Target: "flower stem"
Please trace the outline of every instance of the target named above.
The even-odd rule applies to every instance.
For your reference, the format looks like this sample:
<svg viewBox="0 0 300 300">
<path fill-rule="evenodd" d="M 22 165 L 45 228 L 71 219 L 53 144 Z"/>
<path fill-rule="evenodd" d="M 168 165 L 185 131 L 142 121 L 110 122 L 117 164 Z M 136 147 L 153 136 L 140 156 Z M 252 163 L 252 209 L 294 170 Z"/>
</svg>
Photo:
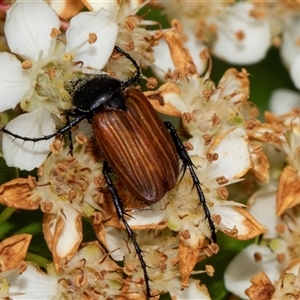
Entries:
<svg viewBox="0 0 300 300">
<path fill-rule="evenodd" d="M 11 216 L 16 210 L 15 208 L 7 207 L 1 212 L 0 217 L 0 225 L 10 218 Z"/>
<path fill-rule="evenodd" d="M 40 266 L 44 266 L 50 263 L 50 261 L 43 257 L 39 255 L 28 252 L 27 251 L 26 257 L 26 261 L 29 261 L 34 263 Z"/>
</svg>

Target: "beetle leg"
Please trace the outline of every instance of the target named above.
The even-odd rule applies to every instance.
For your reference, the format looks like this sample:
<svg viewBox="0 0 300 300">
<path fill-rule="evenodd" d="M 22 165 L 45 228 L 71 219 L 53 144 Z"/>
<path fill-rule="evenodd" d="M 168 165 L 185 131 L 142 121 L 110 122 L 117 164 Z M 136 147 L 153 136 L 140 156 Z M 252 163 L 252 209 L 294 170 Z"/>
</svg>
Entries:
<svg viewBox="0 0 300 300">
<path fill-rule="evenodd" d="M 118 217 L 122 222 L 123 223 L 128 234 L 134 246 L 136 253 L 138 256 L 144 274 L 144 278 L 146 286 L 146 290 L 147 298 L 150 299 L 151 297 L 150 287 L 149 282 L 150 281 L 146 268 L 148 267 L 147 266 L 144 260 L 143 253 L 135 238 L 134 234 L 131 228 L 127 222 L 125 218 L 126 212 L 125 214 L 124 208 L 122 202 L 112 181 L 111 180 L 110 176 L 109 176 L 112 171 L 110 167 L 106 161 L 104 161 L 103 168 L 103 174 L 113 199 L 114 206 L 115 206 Z"/>
<path fill-rule="evenodd" d="M 72 131 L 70 130 L 69 129 L 68 134 L 69 148 L 69 152 L 68 152 L 72 157 L 73 155 L 73 150 L 74 150 L 72 138 Z M 69 126 L 70 122 L 70 119 L 68 115 L 66 115 L 66 123 L 67 125 L 65 126 Z"/>
<path fill-rule="evenodd" d="M 188 168 L 192 179 L 193 181 L 193 186 L 195 186 L 196 187 L 199 198 L 200 204 L 202 205 L 204 212 L 206 220 L 207 219 L 209 226 L 211 234 L 211 238 L 214 243 L 216 243 L 216 236 L 215 227 L 213 222 L 211 218 L 211 215 L 206 202 L 204 194 L 201 188 L 200 182 L 194 170 L 195 166 L 194 166 L 188 153 L 178 135 L 175 128 L 174 127 L 171 122 L 164 122 L 166 127 L 169 131 L 174 143 L 178 153 L 179 157 L 181 160 L 183 164 L 183 173 Z"/>
<path fill-rule="evenodd" d="M 25 137 L 14 133 L 6 129 L 4 125 L 4 127 L 0 129 L 2 132 L 12 136 L 17 139 L 20 139 L 26 141 L 39 142 L 37 141 L 47 140 L 60 134 L 64 134 L 65 132 L 70 131 L 72 127 L 76 126 L 78 124 L 84 119 L 87 117 L 85 113 L 84 113 L 73 120 L 66 125 L 61 128 L 55 132 L 51 134 L 43 136 L 44 137 L 33 138 Z"/>
</svg>

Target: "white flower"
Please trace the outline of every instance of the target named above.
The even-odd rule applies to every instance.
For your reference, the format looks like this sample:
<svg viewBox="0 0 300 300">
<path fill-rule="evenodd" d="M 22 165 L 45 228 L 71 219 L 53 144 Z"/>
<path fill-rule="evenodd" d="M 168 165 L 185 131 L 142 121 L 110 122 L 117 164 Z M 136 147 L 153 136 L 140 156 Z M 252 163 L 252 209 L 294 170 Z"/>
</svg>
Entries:
<svg viewBox="0 0 300 300">
<path fill-rule="evenodd" d="M 247 247 L 240 252 L 229 264 L 225 271 L 224 280 L 226 288 L 233 293 L 243 299 L 248 299 L 245 295 L 245 291 L 250 285 L 250 279 L 259 272 L 263 270 L 273 282 L 277 280 L 282 270 L 284 269 L 285 265 L 281 263 L 277 260 L 277 253 L 267 246 L 263 246 L 252 244 Z M 280 252 L 284 253 L 287 249 L 286 244 L 278 241 Z"/>
<path fill-rule="evenodd" d="M 286 212 L 280 219 L 276 217 L 274 208 L 272 217 L 269 211 L 267 216 L 265 213 L 265 221 L 266 227 L 274 232 L 275 226 L 277 231 L 277 236 L 269 240 L 270 234 L 264 235 L 262 240 L 259 245 L 250 245 L 241 251 L 229 264 L 225 272 L 224 278 L 226 288 L 233 293 L 244 299 L 246 298 L 244 292 L 250 285 L 250 280 L 253 284 L 253 277 L 260 272 L 264 272 L 269 278 L 274 285 L 278 280 L 281 273 L 293 260 L 299 259 L 299 225 L 300 221 L 299 214 L 299 206 L 288 210 Z M 260 213 L 270 210 L 270 206 L 265 198 L 262 204 L 259 198 L 256 206 L 260 205 Z M 275 225 L 273 219 L 276 218 L 277 222 Z M 269 198 L 269 200 L 274 201 L 274 199 Z M 280 288 L 280 284 L 276 287 Z M 280 299 L 276 297 L 273 299 Z"/>
<path fill-rule="evenodd" d="M 271 32 L 269 20 L 265 18 L 261 18 L 253 13 L 256 6 L 252 3 L 241 1 L 231 3 L 227 1 L 217 1 L 213 2 L 197 1 L 188 2 L 174 1 L 167 2 L 165 1 L 158 1 L 165 7 L 168 14 L 172 19 L 175 18 L 181 21 L 185 26 L 185 31 L 189 39 L 197 40 L 199 48 L 199 42 L 201 42 L 209 47 L 215 55 L 231 63 L 240 64 L 248 64 L 257 62 L 263 58 L 271 44 Z"/>
<path fill-rule="evenodd" d="M 249 214 L 244 210 L 241 204 L 231 201 L 227 201 L 228 193 L 226 186 L 238 182 L 240 177 L 247 172 L 250 167 L 250 157 L 247 137 L 245 131 L 240 128 L 235 128 L 225 134 L 213 143 L 208 153 L 217 153 L 218 159 L 214 161 L 205 160 L 197 156 L 191 156 L 193 163 L 197 168 L 196 173 L 201 182 L 204 195 L 211 215 L 215 221 L 216 228 L 231 236 L 242 239 L 246 239 L 255 236 L 264 231 L 263 227 Z M 204 217 L 203 209 L 199 208 L 199 199 L 195 189 L 191 190 L 192 183 L 189 174 L 186 174 L 180 183 L 165 195 L 165 201 L 161 201 L 156 204 L 160 210 L 166 211 L 164 219 L 172 230 L 177 231 L 189 230 L 190 238 L 186 240 L 186 243 L 192 246 L 197 245 L 203 236 L 211 237 L 207 221 Z M 182 200 L 183 196 L 186 200 L 183 205 Z M 237 153 L 232 149 L 237 149 L 239 153 Z"/>
<path fill-rule="evenodd" d="M 291 297 L 295 298 L 299 296 L 300 264 L 299 258 L 298 258 L 294 260 L 289 264 L 289 265 L 281 274 L 281 276 L 279 280 L 274 285 L 275 289 L 272 300 L 273 299 L 287 299 Z"/>
<path fill-rule="evenodd" d="M 113 0 L 109 1 L 99 1 L 87 0 L 83 2 L 89 10 L 94 12 L 100 9 L 106 9 L 110 14 L 110 20 L 118 25 L 118 35 L 115 44 L 125 51 L 141 66 L 148 66 L 153 63 L 154 59 L 152 48 L 156 45 L 162 34 L 158 34 L 159 31 L 146 30 L 148 25 L 157 25 L 157 21 L 146 20 L 135 14 L 150 1 L 149 0 L 143 1 L 134 0 L 124 1 Z M 118 60 L 111 60 L 108 65 L 108 68 L 113 71 L 118 78 L 125 78 L 132 75 L 132 63 L 127 59 L 122 59 Z"/>
<path fill-rule="evenodd" d="M 56 154 L 52 153 L 46 160 L 39 170 L 39 178 L 37 186 L 32 191 L 32 195 L 40 197 L 40 205 L 41 209 L 44 213 L 43 224 L 43 230 L 46 241 L 53 257 L 53 262 L 57 270 L 59 270 L 61 263 L 68 261 L 77 251 L 83 237 L 81 217 L 87 217 L 96 216 L 96 208 L 99 215 L 103 211 L 100 205 L 102 194 L 99 190 L 104 181 L 102 179 L 102 163 L 96 160 L 89 151 L 93 145 L 87 142 L 86 138 L 80 134 L 81 139 L 86 142 L 81 144 L 74 142 L 74 157 L 69 156 L 67 148 L 62 149 Z"/>
<path fill-rule="evenodd" d="M 254 8 L 254 4 L 243 2 L 237 2 L 233 5 L 224 10 L 224 14 L 217 23 L 219 31 L 218 33 L 218 37 L 212 48 L 213 53 L 231 63 L 240 64 L 246 63 L 251 64 L 259 61 L 265 57 L 267 51 L 271 44 L 271 32 L 268 20 L 264 19 L 259 19 L 250 14 Z"/>
<path fill-rule="evenodd" d="M 53 262 L 57 271 L 61 270 L 61 265 L 70 260 L 77 251 L 81 242 L 83 237 L 81 217 L 92 217 L 102 219 L 108 214 L 101 206 L 101 201 L 103 201 L 103 195 L 99 190 L 105 183 L 102 176 L 102 164 L 95 155 L 94 146 L 91 142 L 87 143 L 87 138 L 81 134 L 76 136 L 76 140 L 73 151 L 74 157 L 70 156 L 68 148 L 63 148 L 61 141 L 57 140 L 51 145 L 53 153 L 47 158 L 38 171 L 38 182 L 32 177 L 26 178 L 18 178 L 4 184 L 0 188 L 1 192 L 0 202 L 13 208 L 32 210 L 40 208 L 44 212 L 43 225 L 43 231 L 46 242 L 53 257 Z M 79 139 L 81 143 L 77 142 Z"/>
<path fill-rule="evenodd" d="M 30 299 L 35 300 L 45 300 L 54 299 L 58 293 L 59 289 L 58 283 L 56 279 L 42 272 L 31 264 L 28 264 L 26 269 L 23 273 L 19 274 L 16 270 L 12 270 L 8 272 L 0 273 L 0 277 L 2 277 L 2 285 L 4 279 L 9 285 L 9 290 L 6 297 L 9 296 L 14 298 L 12 299 L 22 299 L 26 300 Z M 1 298 L 6 296 L 0 293 Z"/>
<path fill-rule="evenodd" d="M 39 137 L 53 133 L 55 129 L 54 115 L 59 118 L 62 112 L 71 107 L 71 101 L 64 88 L 64 82 L 72 78 L 72 71 L 77 69 L 71 64 L 72 58 L 82 61 L 84 67 L 103 68 L 111 54 L 114 47 L 117 34 L 117 25 L 109 19 L 109 13 L 103 9 L 94 13 L 82 13 L 72 19 L 70 29 L 67 33 L 68 42 L 67 47 L 58 39 L 60 23 L 59 18 L 45 1 L 33 2 L 18 1 L 8 10 L 5 26 L 6 38 L 11 51 L 22 57 L 23 61 L 19 61 L 17 57 L 8 53 L 0 53 L 0 91 L 1 95 L 0 107 L 1 111 L 13 108 L 19 103 L 22 109 L 27 113 L 16 118 L 6 126 L 6 129 L 21 136 L 26 136 L 30 138 Z M 40 165 L 47 156 L 52 139 L 37 143 L 17 141 L 11 136 L 4 134 L 3 141 L 4 158 L 9 166 L 15 166 L 23 169 L 30 170 Z M 66 60 L 66 49 L 70 58 Z M 89 33 L 94 34 L 91 42 Z"/>
<path fill-rule="evenodd" d="M 287 150 L 292 153 L 297 152 L 298 147 L 295 144 L 293 134 L 289 133 L 289 142 L 290 148 L 285 147 L 286 153 L 270 147 L 265 147 L 265 151 L 270 159 L 271 168 L 270 173 L 271 180 L 267 185 L 263 186 L 253 194 L 248 203 L 249 207 L 249 212 L 266 227 L 267 232 L 262 235 L 259 245 L 251 245 L 242 250 L 230 263 L 225 272 L 225 284 L 227 289 L 242 298 L 246 298 L 244 292 L 247 288 L 247 295 L 252 299 L 257 299 L 259 290 L 262 294 L 264 285 L 266 290 L 271 295 L 273 290 L 263 284 L 259 277 L 261 273 L 265 274 L 269 279 L 270 286 L 277 282 L 281 273 L 293 259 L 299 258 L 299 234 L 300 212 L 298 202 L 297 190 L 292 186 L 298 186 L 299 182 L 296 171 L 289 166 L 285 167 Z M 271 298 L 271 296 L 265 299 L 282 299 L 279 297 Z M 285 146 L 284 140 L 279 141 Z M 249 289 L 251 280 L 252 285 Z M 279 186 L 278 181 L 280 175 Z M 293 159 L 290 161 L 297 161 Z"/>
<path fill-rule="evenodd" d="M 282 44 L 280 49 L 281 55 L 286 65 L 290 70 L 290 74 L 293 81 L 296 87 L 300 90 L 299 68 L 300 70 L 300 51 L 298 42 L 299 38 L 300 30 L 300 15 L 296 10 L 294 14 L 288 13 L 282 16 L 283 22 Z"/>
<path fill-rule="evenodd" d="M 277 115 L 285 114 L 286 113 L 290 112 L 293 108 L 297 108 L 300 107 L 300 94 L 294 91 L 286 89 L 277 89 L 272 92 L 272 93 L 269 100 L 269 105 L 270 111 Z"/>
<path fill-rule="evenodd" d="M 155 61 L 152 66 L 153 70 L 156 74 L 160 80 L 164 81 L 165 70 L 173 70 L 174 66 L 171 58 L 168 46 L 166 40 L 165 42 L 166 35 L 164 35 L 164 38 L 162 38 L 157 46 L 153 48 L 155 59 Z M 197 69 L 197 74 L 203 74 L 206 69 L 207 65 L 207 61 L 199 59 L 199 54 L 208 47 L 201 43 L 190 36 L 192 33 L 188 31 L 187 33 L 180 33 L 180 36 L 185 40 L 186 34 L 188 37 L 186 41 L 183 46 L 189 50 L 194 61 Z M 177 20 L 176 23 L 180 23 Z"/>
<path fill-rule="evenodd" d="M 294 59 L 291 65 L 290 72 L 291 77 L 295 85 L 299 90 L 300 88 L 300 81 L 299 77 L 300 63 L 300 53 L 298 53 L 294 58 Z"/>
<path fill-rule="evenodd" d="M 150 281 L 150 287 L 153 294 L 157 294 L 170 293 L 172 299 L 211 299 L 205 286 L 199 284 L 199 282 L 193 279 L 189 279 L 189 284 L 184 285 L 183 278 L 185 274 L 185 270 L 189 268 L 187 265 L 193 265 L 190 259 L 180 254 L 180 247 L 178 238 L 171 236 L 170 231 L 166 230 L 163 235 L 159 230 L 139 230 L 136 235 L 137 241 L 143 251 L 145 260 L 147 265 L 147 271 Z M 105 230 L 105 242 L 108 248 L 111 252 L 111 256 L 116 260 L 124 260 L 124 269 L 127 276 L 126 283 L 134 291 L 139 294 L 143 294 L 144 284 L 141 286 L 141 278 L 143 278 L 143 271 L 132 243 L 128 243 L 127 233 L 123 230 L 122 231 L 108 226 Z"/>
<path fill-rule="evenodd" d="M 60 272 L 56 272 L 52 264 L 47 266 L 47 270 L 48 274 L 43 272 L 31 264 L 27 265 L 24 271 L 18 273 L 18 269 L 14 269 L 0 273 L 0 285 L 1 289 L 0 298 L 9 297 L 15 299 L 33 300 L 68 299 L 83 299 L 87 297 L 90 299 L 105 299 L 113 299 L 121 294 L 122 278 L 120 274 L 120 268 L 112 261 L 104 250 L 97 242 L 91 242 L 83 246 L 69 262 L 63 264 Z"/>
<path fill-rule="evenodd" d="M 94 12 L 84 12 L 80 13 L 71 19 L 69 28 L 66 33 L 67 42 L 66 49 L 67 53 L 74 51 L 79 45 L 78 41 L 85 41 L 89 33 L 95 33 L 97 36 L 97 40 L 90 44 L 87 43 L 75 51 L 73 59 L 75 61 L 82 61 L 85 67 L 93 68 L 101 70 L 104 66 L 113 50 L 118 32 L 118 28 L 116 23 L 110 20 L 110 12 L 102 8 Z"/>
</svg>

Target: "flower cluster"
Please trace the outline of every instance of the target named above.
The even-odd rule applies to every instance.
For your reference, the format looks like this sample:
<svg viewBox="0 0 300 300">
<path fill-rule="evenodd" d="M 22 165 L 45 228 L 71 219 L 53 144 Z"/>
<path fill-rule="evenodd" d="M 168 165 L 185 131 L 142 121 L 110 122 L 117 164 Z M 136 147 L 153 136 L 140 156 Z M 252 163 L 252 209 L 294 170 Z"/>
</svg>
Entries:
<svg viewBox="0 0 300 300">
<path fill-rule="evenodd" d="M 223 277 L 227 290 L 242 298 L 259 299 L 284 299 L 290 295 L 298 296 L 299 262 L 299 186 L 300 113 L 295 109 L 279 116 L 265 112 L 265 123 L 259 120 L 259 111 L 250 100 L 250 75 L 246 69 L 228 68 L 216 84 L 212 78 L 215 67 L 211 54 L 233 63 L 253 63 L 262 59 L 271 45 L 281 38 L 281 51 L 296 85 L 298 52 L 295 46 L 299 14 L 297 5 L 284 1 L 275 5 L 269 2 L 234 1 L 209 2 L 167 1 L 61 1 L 17 2 L 0 5 L 3 27 L 0 51 L 0 104 L 2 131 L 3 175 L 1 174 L 0 203 L 3 207 L 0 223 L 8 222 L 15 212 L 39 211 L 43 220 L 31 220 L 39 225 L 31 232 L 18 228 L 10 235 L 11 226 L 0 232 L 0 298 L 27 299 L 158 299 L 167 292 L 174 299 L 211 299 L 211 291 L 201 282 L 220 270 L 215 262 L 225 247 L 221 240 L 240 242 L 261 236 L 260 240 L 247 246 L 230 262 Z M 179 161 L 177 153 L 170 161 L 178 162 L 179 173 L 176 184 L 169 190 L 165 187 L 165 196 L 152 203 L 133 193 L 126 184 L 127 170 L 122 170 L 125 178 L 115 175 L 112 166 L 108 166 L 99 136 L 95 139 L 91 125 L 99 112 L 121 112 L 132 114 L 127 97 L 124 105 L 116 102 L 114 91 L 107 93 L 107 99 L 97 99 L 97 109 L 88 112 L 74 104 L 73 95 L 83 87 L 79 84 L 98 76 L 114 78 L 119 94 L 129 95 L 132 89 L 152 105 L 157 112 L 171 117 L 180 138 L 174 145 L 178 153 L 189 152 L 190 165 Z M 126 153 L 136 151 L 134 143 L 121 139 L 122 132 L 114 132 L 115 142 Z M 145 20 L 151 14 L 149 8 L 166 13 L 171 23 L 165 26 L 158 20 Z M 44 254 L 35 247 L 35 234 L 38 230 L 49 253 Z M 129 85 L 137 73 L 137 66 L 141 67 L 140 86 Z M 155 143 L 166 156 L 174 155 L 163 144 Z M 272 103 L 275 112 L 282 110 L 278 96 Z M 82 98 L 89 104 L 94 94 L 92 90 Z M 156 166 L 149 165 L 147 172 L 155 172 Z M 148 73 L 147 67 L 152 67 L 154 77 Z M 293 105 L 298 101 L 294 99 L 287 102 Z M 146 121 L 135 116 L 142 125 Z M 152 141 L 145 140 L 148 148 Z"/>
<path fill-rule="evenodd" d="M 188 38 L 187 45 L 206 47 L 210 48 L 215 55 L 229 62 L 236 64 L 251 64 L 259 61 L 264 58 L 269 48 L 273 45 L 280 48 L 280 52 L 284 61 L 290 69 L 291 76 L 296 85 L 299 89 L 299 76 L 297 76 L 299 68 L 300 55 L 299 48 L 299 34 L 300 14 L 298 1 L 281 1 L 277 2 L 267 1 L 217 1 L 212 3 L 200 1 L 187 2 L 176 0 L 174 1 L 157 1 L 165 8 L 165 12 L 172 21 L 175 18 L 185 24 L 185 33 Z"/>
<path fill-rule="evenodd" d="M 264 295 L 259 299 L 283 299 L 290 294 L 296 295 L 298 291 L 297 277 L 299 268 L 298 264 L 299 258 L 299 194 L 299 146 L 300 119 L 298 110 L 294 110 L 289 113 L 279 116 L 269 113 L 265 114 L 266 123 L 256 125 L 249 133 L 252 139 L 262 142 L 271 165 L 270 172 L 270 181 L 255 192 L 249 200 L 249 211 L 269 230 L 263 236 L 259 244 L 248 246 L 231 262 L 226 271 L 225 282 L 230 290 L 233 290 L 244 299 L 244 291 L 247 287 L 246 293 L 250 299 L 257 299 L 258 295 Z M 241 263 L 245 265 L 242 277 L 240 268 Z M 249 287 L 250 277 L 253 285 Z"/>
</svg>

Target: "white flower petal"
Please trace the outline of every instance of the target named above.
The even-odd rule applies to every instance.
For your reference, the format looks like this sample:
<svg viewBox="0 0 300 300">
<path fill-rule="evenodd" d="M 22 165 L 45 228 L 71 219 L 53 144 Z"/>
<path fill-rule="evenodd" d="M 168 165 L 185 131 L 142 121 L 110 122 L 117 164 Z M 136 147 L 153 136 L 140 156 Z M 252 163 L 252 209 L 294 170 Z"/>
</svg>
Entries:
<svg viewBox="0 0 300 300">
<path fill-rule="evenodd" d="M 300 107 L 300 94 L 297 92 L 291 90 L 285 89 L 281 88 L 283 89 L 278 89 L 273 91 L 270 98 L 269 103 L 270 111 L 278 115 L 284 114 L 289 112 L 294 108 Z"/>
<path fill-rule="evenodd" d="M 6 278 L 10 284 L 9 293 L 24 293 L 22 294 L 13 296 L 13 299 L 35 300 L 45 300 L 54 299 L 58 292 L 58 287 L 57 280 L 47 274 L 43 273 L 32 265 L 28 263 L 27 269 L 21 274 L 13 273 L 6 277 Z"/>
<path fill-rule="evenodd" d="M 235 63 L 239 64 L 246 63 L 251 64 L 259 61 L 264 58 L 267 51 L 271 44 L 271 33 L 268 20 L 266 19 L 259 20 L 251 17 L 250 13 L 254 6 L 252 3 L 238 2 L 229 7 L 227 12 L 223 19 L 220 20 L 218 28 L 219 29 L 218 38 L 213 47 L 214 54 L 222 58 L 231 63 Z M 245 35 L 240 39 L 235 36 L 239 32 Z"/>
<path fill-rule="evenodd" d="M 81 218 L 78 212 L 70 205 L 66 205 L 63 209 L 62 214 L 64 221 L 64 226 L 62 231 L 58 239 L 56 247 L 56 253 L 60 258 L 64 258 L 73 253 L 75 248 L 77 250 L 79 245 L 82 240 Z"/>
<path fill-rule="evenodd" d="M 124 259 L 124 255 L 128 253 L 128 248 L 126 244 L 126 242 L 128 239 L 128 235 L 126 231 L 124 230 L 120 230 L 110 226 L 106 226 L 105 229 L 105 240 L 107 244 L 108 250 L 110 251 L 110 255 L 113 259 L 117 261 L 121 261 Z"/>
<path fill-rule="evenodd" d="M 112 13 L 113 11 L 117 12 L 119 8 L 119 4 L 118 2 L 113 0 L 111 1 L 88 1 L 88 0 L 86 1 L 90 7 L 94 12 L 100 10 L 101 8 L 105 8 L 103 9 L 107 10 Z"/>
<path fill-rule="evenodd" d="M 234 228 L 236 229 L 239 235 L 247 235 L 249 232 L 249 228 L 247 228 L 247 224 L 244 224 L 245 218 L 245 216 L 240 213 L 231 206 L 235 203 L 230 201 L 222 202 L 220 200 L 220 203 L 216 201 L 215 205 L 211 208 L 211 213 L 214 215 L 220 215 L 221 217 L 221 221 L 220 226 L 225 229 L 230 230 Z M 237 205 L 241 205 L 242 204 L 237 203 Z M 227 203 L 228 202 L 228 205 L 226 205 Z"/>
<path fill-rule="evenodd" d="M 197 68 L 197 73 L 200 75 L 204 73 L 206 71 L 207 67 L 208 60 L 204 60 L 200 58 L 200 52 L 206 49 L 207 49 L 207 47 L 196 39 L 195 34 L 191 31 L 186 31 L 187 38 L 188 36 L 187 41 L 183 46 L 189 50 L 195 64 Z"/>
<path fill-rule="evenodd" d="M 130 226 L 134 228 L 134 226 L 140 226 L 153 224 L 157 224 L 163 221 L 165 213 L 164 212 L 160 207 L 160 206 L 154 204 L 148 210 L 138 211 L 131 213 L 131 218 L 127 221 Z"/>
<path fill-rule="evenodd" d="M 142 1 L 138 0 L 134 0 L 123 2 L 121 2 L 117 0 L 106 1 L 98 0 L 91 0 L 93 1 L 86 0 L 87 4 L 91 7 L 88 8 L 93 10 L 91 11 L 97 11 L 102 8 L 104 8 L 109 11 L 112 15 L 112 20 L 116 20 L 117 17 L 121 9 L 121 14 L 123 14 L 123 16 L 130 15 L 135 15 L 142 6 Z M 148 1 L 143 2 L 147 4 Z"/>
<path fill-rule="evenodd" d="M 29 73 L 22 69 L 20 61 L 13 55 L 9 53 L 3 52 L 0 55 L 0 66 L 1 64 L 0 73 L 0 111 L 4 111 L 8 109 L 13 108 L 21 101 L 26 92 L 30 90 L 31 86 L 31 79 Z"/>
<path fill-rule="evenodd" d="M 211 298 L 209 294 L 205 285 L 200 285 L 200 281 L 196 280 L 190 279 L 190 283 L 188 287 L 184 289 L 174 288 L 170 290 L 170 294 L 173 300 L 201 299 L 202 300 L 210 300 Z M 180 279 L 173 279 L 172 282 L 173 286 L 178 287 L 182 286 L 179 280 Z"/>
<path fill-rule="evenodd" d="M 11 51 L 18 54 L 36 61 L 41 51 L 42 51 L 43 57 L 48 57 L 52 43 L 54 39 L 50 35 L 53 28 L 60 29 L 60 21 L 54 10 L 44 1 L 35 1 L 31 2 L 17 1 L 7 12 L 7 17 L 5 25 L 5 31 L 7 40 Z"/>
<path fill-rule="evenodd" d="M 290 74 L 293 81 L 295 85 L 299 90 L 300 88 L 300 75 L 299 77 L 300 71 L 300 54 L 297 54 L 294 59 L 291 66 L 290 70 Z"/>
<path fill-rule="evenodd" d="M 261 271 L 264 271 L 273 282 L 278 279 L 284 266 L 277 261 L 275 256 L 268 247 L 264 246 L 255 245 L 253 244 L 242 250 L 229 264 L 225 272 L 224 279 L 225 285 L 227 289 L 236 295 L 243 299 L 247 299 L 244 293 L 245 289 L 251 285 L 250 280 L 252 277 Z M 259 253 L 265 256 L 261 261 L 255 261 L 254 257 L 255 253 Z M 271 259 L 273 255 L 273 259 Z"/>
<path fill-rule="evenodd" d="M 169 48 L 168 45 L 164 39 L 161 39 L 156 47 L 153 47 L 154 56 L 155 58 L 155 62 L 153 68 L 154 71 L 157 76 L 162 80 L 163 80 L 165 73 L 169 68 L 170 70 L 174 69 L 174 67 L 170 54 Z"/>
<path fill-rule="evenodd" d="M 7 134 L 3 134 L 2 144 L 3 154 L 5 160 L 8 166 L 13 166 L 25 170 L 31 170 L 36 167 L 39 167 L 46 158 L 50 151 L 49 147 L 54 138 L 44 141 L 34 143 L 29 141 L 25 142 L 21 139 L 17 139 Z M 23 114 L 14 119 L 7 124 L 6 129 L 12 132 L 25 137 L 41 137 L 45 135 L 53 133 L 55 129 L 55 126 L 49 112 L 45 110 L 41 112 L 37 109 L 29 113 Z"/>
<path fill-rule="evenodd" d="M 286 18 L 283 19 L 284 25 L 284 29 L 282 32 L 282 42 L 280 50 L 283 59 L 288 68 L 290 68 L 297 53 L 299 53 L 299 47 L 298 43 L 300 32 L 300 19 L 298 15 L 294 14 Z"/>
<path fill-rule="evenodd" d="M 239 178 L 247 172 L 251 165 L 250 155 L 248 145 L 248 138 L 246 133 L 244 129 L 237 127 L 227 132 L 218 138 L 211 146 L 209 152 L 218 154 L 218 159 L 210 164 L 208 178 L 216 178 L 222 176 L 228 179 Z"/>
<path fill-rule="evenodd" d="M 168 69 L 174 70 L 174 65 L 170 55 L 170 51 L 166 42 L 163 38 L 156 47 L 153 47 L 155 62 L 153 67 L 154 73 L 160 78 L 158 79 L 164 80 L 164 76 Z M 188 36 L 187 42 L 183 46 L 189 50 L 195 64 L 197 68 L 197 74 L 203 74 L 207 67 L 207 60 L 200 59 L 199 55 L 201 51 L 207 48 L 205 45 L 197 41 L 192 31 L 186 31 L 186 35 Z M 197 88 L 200 82 L 196 81 Z"/>
<path fill-rule="evenodd" d="M 104 9 L 102 9 L 97 12 L 82 12 L 70 20 L 70 28 L 66 31 L 67 43 L 66 52 L 73 52 L 76 47 L 83 42 L 88 40 L 90 32 L 96 34 L 97 38 L 96 42 L 91 44 L 87 43 L 74 52 L 74 61 L 81 61 L 84 63 L 84 67 L 89 67 L 98 69 L 102 69 L 107 62 L 114 48 L 118 32 L 118 28 L 117 24 L 110 20 L 110 15 L 108 11 Z"/>
<path fill-rule="evenodd" d="M 276 227 L 278 223 L 278 218 L 276 215 L 276 190 L 275 188 L 272 190 L 262 189 L 257 192 L 253 194 L 249 201 L 249 206 L 248 210 L 262 225 L 269 230 L 264 234 L 264 239 L 270 239 L 274 238 L 278 236 L 278 231 L 277 233 Z"/>
</svg>

